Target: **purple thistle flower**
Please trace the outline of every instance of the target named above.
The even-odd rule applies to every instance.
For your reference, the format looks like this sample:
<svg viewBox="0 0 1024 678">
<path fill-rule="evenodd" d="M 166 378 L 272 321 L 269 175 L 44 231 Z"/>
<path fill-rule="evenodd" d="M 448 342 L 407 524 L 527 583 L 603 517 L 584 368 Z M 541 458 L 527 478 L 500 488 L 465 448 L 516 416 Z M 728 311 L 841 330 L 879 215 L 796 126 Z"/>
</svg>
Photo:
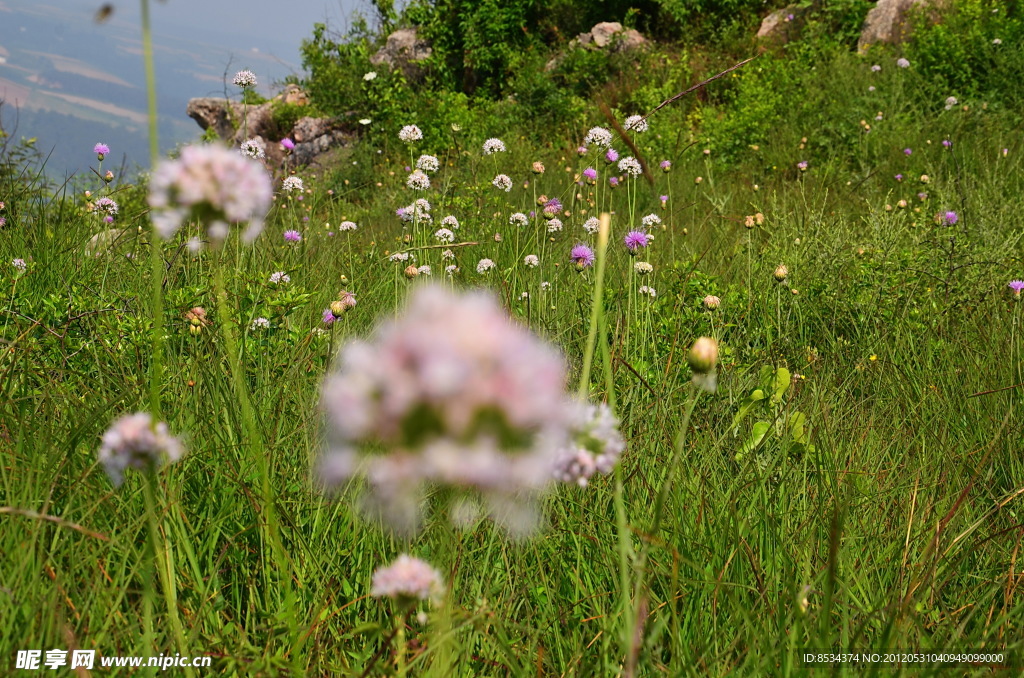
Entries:
<svg viewBox="0 0 1024 678">
<path fill-rule="evenodd" d="M 903 175 L 901 174 L 896 174 L 895 177 L 894 177 L 897 182 L 901 182 L 903 179 Z"/>
<path fill-rule="evenodd" d="M 1008 287 L 1012 290 L 1015 297 L 1020 297 L 1024 288 L 1024 280 L 1013 280 L 1008 283 Z"/>
<path fill-rule="evenodd" d="M 110 153 L 110 147 L 103 143 L 97 143 L 94 147 L 93 151 L 97 154 L 100 160 L 105 156 Z"/>
<path fill-rule="evenodd" d="M 905 148 L 903 151 L 903 152 L 906 156 L 910 156 L 912 153 L 912 149 L 910 148 Z"/>
<path fill-rule="evenodd" d="M 660 162 L 660 166 L 663 171 L 669 171 L 671 167 L 672 163 L 668 160 L 664 160 Z"/>
<path fill-rule="evenodd" d="M 405 217 L 407 211 L 405 207 L 401 207 L 397 209 L 396 209 L 395 213 L 400 219 Z"/>
<path fill-rule="evenodd" d="M 660 200 L 662 203 L 666 203 L 668 200 L 668 196 L 666 195 L 662 195 L 660 196 Z"/>
<path fill-rule="evenodd" d="M 615 149 L 609 148 L 606 153 L 605 156 L 607 162 L 610 163 L 616 162 L 619 158 L 619 155 Z"/>
<path fill-rule="evenodd" d="M 572 249 L 570 255 L 570 259 L 578 270 L 580 271 L 593 265 L 595 260 L 595 255 L 592 249 L 584 243 L 578 243 Z"/>
<path fill-rule="evenodd" d="M 336 320 L 336 318 L 329 307 L 325 308 L 322 314 L 322 321 L 325 325 L 329 326 L 333 324 Z"/>
<path fill-rule="evenodd" d="M 280 141 L 280 145 L 284 148 L 289 151 L 294 150 L 295 146 L 294 142 L 289 138 L 285 138 Z"/>
<path fill-rule="evenodd" d="M 609 183 L 612 188 L 617 187 L 619 183 L 619 182 L 618 178 L 613 176 L 609 178 Z"/>
<path fill-rule="evenodd" d="M 289 230 L 284 232 L 283 236 L 285 241 L 292 242 L 297 242 L 301 241 L 302 237 L 298 231 L 294 230 Z"/>
<path fill-rule="evenodd" d="M 806 171 L 809 165 L 807 161 L 801 161 L 796 164 L 796 166 L 800 172 L 805 171 Z"/>
<path fill-rule="evenodd" d="M 948 149 L 952 146 L 952 142 L 948 139 L 944 139 L 942 142 L 943 147 Z"/>
<path fill-rule="evenodd" d="M 956 212 L 952 211 L 947 211 L 942 215 L 941 219 L 943 224 L 949 226 L 955 225 L 958 221 L 958 216 Z"/>
<path fill-rule="evenodd" d="M 563 205 L 558 198 L 552 198 L 546 203 L 545 203 L 543 211 L 548 212 L 558 212 L 562 211 Z"/>
<path fill-rule="evenodd" d="M 529 213 L 529 217 L 533 219 L 536 215 L 536 211 L 535 210 L 531 210 Z"/>
<path fill-rule="evenodd" d="M 595 180 L 597 176 L 597 171 L 593 168 L 588 168 L 583 171 L 583 176 L 589 180 Z"/>
<path fill-rule="evenodd" d="M 577 153 L 581 156 L 586 155 L 589 149 L 585 146 L 579 146 L 577 149 Z"/>
<path fill-rule="evenodd" d="M 624 239 L 624 243 L 630 252 L 630 254 L 636 254 L 639 249 L 648 246 L 649 242 L 648 236 L 645 231 L 633 230 L 628 233 Z"/>
</svg>

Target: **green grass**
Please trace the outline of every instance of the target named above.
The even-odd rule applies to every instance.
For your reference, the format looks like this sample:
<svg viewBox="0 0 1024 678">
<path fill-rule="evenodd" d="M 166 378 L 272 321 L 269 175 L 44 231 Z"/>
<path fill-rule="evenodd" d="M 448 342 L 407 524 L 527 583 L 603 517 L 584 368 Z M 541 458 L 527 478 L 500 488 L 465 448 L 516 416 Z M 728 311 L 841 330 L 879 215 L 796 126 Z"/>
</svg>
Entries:
<svg viewBox="0 0 1024 678">
<path fill-rule="evenodd" d="M 100 436 L 115 416 L 147 408 L 151 349 L 149 234 L 143 191 L 115 182 L 124 239 L 112 255 L 85 257 L 84 244 L 105 226 L 84 210 L 81 192 L 56 195 L 0 172 L 8 222 L 0 237 L 0 637 L 3 663 L 23 649 L 84 648 L 107 654 L 209 653 L 219 674 L 349 675 L 394 673 L 392 606 L 368 597 L 371 573 L 405 550 L 441 568 L 451 591 L 449 602 L 407 631 L 413 675 L 619 675 L 636 638 L 639 675 L 791 675 L 801 672 L 801 653 L 817 650 L 1003 651 L 1024 667 L 1024 613 L 1019 584 L 1024 309 L 1005 286 L 1024 274 L 1021 252 L 1021 164 L 1014 115 L 973 103 L 968 111 L 920 111 L 897 72 L 873 81 L 865 63 L 843 58 L 831 67 L 832 94 L 855 87 L 847 100 L 823 100 L 818 128 L 801 119 L 775 125 L 767 140 L 750 138 L 730 165 L 683 143 L 656 115 L 638 144 L 656 175 L 612 191 L 575 187 L 577 136 L 538 151 L 497 130 L 475 129 L 415 150 L 438 155 L 445 165 L 428 192 L 436 222 L 451 212 L 460 222 L 457 285 L 492 287 L 514 315 L 564 349 L 576 384 L 588 334 L 593 274 L 572 271 L 567 256 L 587 216 L 615 209 L 605 297 L 616 407 L 629 445 L 620 469 L 632 553 L 648 548 L 646 587 L 628 594 L 641 614 L 641 629 L 624 628 L 614 477 L 595 477 L 589 488 L 561 487 L 544 501 L 545 528 L 532 540 L 512 542 L 486 521 L 456 533 L 436 511 L 416 538 L 398 538 L 359 517 L 350 496 L 323 497 L 311 473 L 322 446 L 319 389 L 333 351 L 392 314 L 412 285 L 386 255 L 404 247 L 394 209 L 418 197 L 404 187 L 407 148 L 360 146 L 330 171 L 299 171 L 309 190 L 301 202 L 280 193 L 265 232 L 252 248 L 230 241 L 223 252 L 228 309 L 217 304 L 211 253 L 190 254 L 181 236 L 165 244 L 163 413 L 172 431 L 185 437 L 190 454 L 158 475 L 156 499 L 162 556 L 174 581 L 185 646 L 176 645 L 163 596 L 154 600 L 155 647 L 146 645 L 145 591 L 167 589 L 149 566 L 143 476 L 135 472 L 116 490 L 95 460 Z M 676 468 L 667 468 L 688 402 L 687 346 L 713 331 L 722 345 L 718 392 L 699 397 Z M 228 313 L 240 320 L 242 368 L 266 458 L 256 460 L 233 383 L 222 331 Z M 799 374 L 780 402 L 730 426 L 765 365 Z M 621 236 L 652 211 L 666 221 L 644 258 L 656 266 L 650 280 L 634 281 Z M 507 225 L 510 212 L 532 210 L 538 194 L 560 197 L 571 214 L 551 243 L 539 217 L 523 230 Z M 359 304 L 321 337 L 320 313 L 342 288 L 355 292 Z M 283 559 L 262 527 L 264 467 L 274 491 Z M 735 458 L 757 420 L 784 428 L 752 453 Z M 657 535 L 649 533 L 655 499 L 668 473 L 676 476 Z M 781 423 L 803 412 L 814 448 L 797 446 Z M 205 306 L 212 324 L 193 336 L 182 314 L 193 306 Z M 876 665 L 875 674 L 938 675 L 942 667 Z M 479 139 L 504 137 L 510 153 L 481 158 Z M 326 234 L 346 218 L 360 224 L 351 241 Z M 600 356 L 592 376 L 594 397 L 608 397 Z M 489 185 L 498 171 L 518 182 L 508 195 Z M 288 271 L 291 285 L 278 290 L 266 282 L 272 271 Z M 445 280 L 439 248 L 419 254 Z M 955 227 L 937 226 L 933 216 L 950 209 L 960 214 Z M 474 271 L 480 257 L 494 258 L 499 268 L 484 277 Z M 302 244 L 288 245 L 281 236 L 290 227 L 304 231 Z M 706 293 L 723 298 L 713 315 L 700 307 Z M 791 270 L 787 287 L 771 278 L 780 262 Z M 629 289 L 643 283 L 659 294 L 648 302 Z M 14 257 L 30 260 L 28 274 L 14 279 Z M 743 218 L 758 211 L 766 223 L 748 231 Z M 271 319 L 270 331 L 248 329 L 258 315 Z M 542 257 L 538 270 L 520 263 L 531 252 Z M 671 173 L 656 170 L 662 156 L 674 159 Z M 958 666 L 957 673 L 987 675 L 989 669 Z M 543 176 L 528 173 L 538 158 L 548 166 Z M 861 93 L 878 81 L 877 98 Z"/>
</svg>

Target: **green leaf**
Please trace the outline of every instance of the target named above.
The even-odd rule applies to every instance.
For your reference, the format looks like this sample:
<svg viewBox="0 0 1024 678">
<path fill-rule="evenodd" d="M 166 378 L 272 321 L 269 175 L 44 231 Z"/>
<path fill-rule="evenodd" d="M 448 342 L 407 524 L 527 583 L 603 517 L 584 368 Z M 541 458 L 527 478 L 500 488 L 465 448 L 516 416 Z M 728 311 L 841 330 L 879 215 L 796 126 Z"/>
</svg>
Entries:
<svg viewBox="0 0 1024 678">
<path fill-rule="evenodd" d="M 785 393 L 791 385 L 791 376 L 789 371 L 785 368 L 778 368 L 775 373 L 774 384 L 774 392 L 771 398 L 771 403 L 774 405 L 780 404 Z"/>
<path fill-rule="evenodd" d="M 743 445 L 737 459 L 752 452 L 757 449 L 763 441 L 771 428 L 771 423 L 762 421 L 754 424 L 751 435 Z"/>
</svg>

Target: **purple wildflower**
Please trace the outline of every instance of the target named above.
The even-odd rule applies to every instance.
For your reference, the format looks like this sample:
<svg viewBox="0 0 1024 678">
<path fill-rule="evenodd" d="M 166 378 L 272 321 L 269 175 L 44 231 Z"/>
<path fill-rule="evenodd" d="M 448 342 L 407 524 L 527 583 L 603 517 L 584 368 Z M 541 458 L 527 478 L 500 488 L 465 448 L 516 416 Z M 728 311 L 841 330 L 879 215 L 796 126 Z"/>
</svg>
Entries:
<svg viewBox="0 0 1024 678">
<path fill-rule="evenodd" d="M 944 139 L 942 142 L 943 147 L 948 149 L 952 146 L 952 142 L 948 139 Z"/>
<path fill-rule="evenodd" d="M 649 242 L 649 238 L 646 232 L 637 230 L 632 230 L 624 237 L 624 242 L 631 254 L 635 255 L 639 249 L 648 246 Z"/>
<path fill-rule="evenodd" d="M 295 146 L 294 142 L 289 138 L 285 138 L 280 141 L 280 146 L 289 151 L 294 150 Z"/>
<path fill-rule="evenodd" d="M 952 211 L 947 211 L 941 216 L 941 220 L 944 225 L 950 226 L 955 225 L 958 221 L 958 216 L 956 212 Z"/>
<path fill-rule="evenodd" d="M 903 152 L 906 156 L 910 156 L 912 153 L 912 149 L 910 148 L 905 148 L 903 151 Z"/>
<path fill-rule="evenodd" d="M 616 162 L 619 158 L 619 155 L 615 149 L 609 148 L 606 153 L 605 156 L 607 162 L 610 163 Z"/>
<path fill-rule="evenodd" d="M 589 149 L 585 146 L 579 146 L 577 149 L 577 153 L 581 156 L 586 155 Z"/>
<path fill-rule="evenodd" d="M 796 164 L 797 169 L 802 172 L 807 170 L 808 166 L 808 162 L 806 161 L 801 161 Z"/>
<path fill-rule="evenodd" d="M 584 243 L 578 243 L 572 249 L 570 255 L 570 259 L 578 270 L 580 271 L 593 265 L 595 260 L 595 255 L 592 249 Z"/>
<path fill-rule="evenodd" d="M 664 160 L 660 162 L 660 166 L 663 171 L 667 172 L 670 170 L 672 163 L 668 160 Z"/>
<path fill-rule="evenodd" d="M 902 174 L 900 173 L 901 174 L 896 174 L 895 177 L 894 177 L 897 182 L 901 182 L 903 179 L 904 178 Z"/>
<path fill-rule="evenodd" d="M 322 316 L 322 321 L 325 325 L 330 326 L 337 320 L 333 313 L 330 307 L 324 309 Z"/>
<path fill-rule="evenodd" d="M 1015 297 L 1021 297 L 1022 291 L 1024 288 L 1024 280 L 1013 280 L 1008 283 L 1008 287 L 1012 290 Z"/>
<path fill-rule="evenodd" d="M 612 188 L 617 187 L 619 183 L 619 182 L 618 178 L 613 176 L 609 178 L 609 183 Z"/>
<path fill-rule="evenodd" d="M 558 198 L 553 198 L 545 203 L 543 212 L 559 212 L 563 210 L 563 205 Z"/>
<path fill-rule="evenodd" d="M 283 236 L 285 241 L 292 242 L 297 242 L 301 241 L 302 237 L 298 231 L 294 230 L 289 230 L 284 232 Z"/>
<path fill-rule="evenodd" d="M 105 156 L 109 154 L 110 150 L 109 146 L 103 143 L 96 143 L 93 150 L 97 155 L 99 160 L 103 160 Z"/>
<path fill-rule="evenodd" d="M 587 179 L 592 181 L 596 179 L 597 175 L 597 171 L 593 168 L 588 168 L 583 171 L 583 176 Z"/>
</svg>

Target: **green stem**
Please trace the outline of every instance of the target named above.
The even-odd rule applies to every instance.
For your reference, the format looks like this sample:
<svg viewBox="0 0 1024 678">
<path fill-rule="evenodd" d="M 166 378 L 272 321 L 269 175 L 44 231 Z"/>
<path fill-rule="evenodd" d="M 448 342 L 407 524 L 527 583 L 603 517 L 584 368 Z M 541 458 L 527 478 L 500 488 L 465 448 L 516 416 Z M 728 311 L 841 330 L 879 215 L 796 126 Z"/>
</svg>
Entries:
<svg viewBox="0 0 1024 678">
<path fill-rule="evenodd" d="M 603 316 L 604 301 L 603 297 L 604 279 L 606 263 L 606 256 L 610 234 L 610 214 L 602 213 L 600 217 L 600 223 L 598 236 L 596 281 L 594 287 L 589 331 L 577 395 L 583 400 L 587 399 L 590 389 L 590 378 L 599 325 Z"/>
</svg>

